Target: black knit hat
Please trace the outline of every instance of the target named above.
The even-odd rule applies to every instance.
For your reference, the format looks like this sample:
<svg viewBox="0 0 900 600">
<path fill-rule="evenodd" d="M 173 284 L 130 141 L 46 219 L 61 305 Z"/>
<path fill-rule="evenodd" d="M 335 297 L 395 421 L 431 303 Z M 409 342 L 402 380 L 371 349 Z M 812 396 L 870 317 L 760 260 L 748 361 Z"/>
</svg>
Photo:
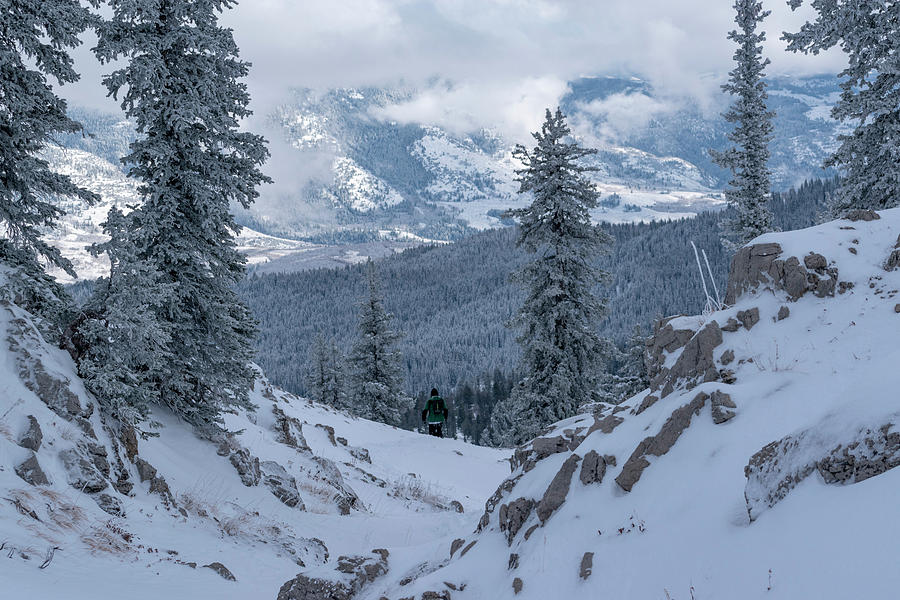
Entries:
<svg viewBox="0 0 900 600">
<path fill-rule="evenodd" d="M 438 391 L 436 388 L 432 388 L 431 392 L 431 396 L 433 397 L 435 396 L 439 396 Z"/>
</svg>

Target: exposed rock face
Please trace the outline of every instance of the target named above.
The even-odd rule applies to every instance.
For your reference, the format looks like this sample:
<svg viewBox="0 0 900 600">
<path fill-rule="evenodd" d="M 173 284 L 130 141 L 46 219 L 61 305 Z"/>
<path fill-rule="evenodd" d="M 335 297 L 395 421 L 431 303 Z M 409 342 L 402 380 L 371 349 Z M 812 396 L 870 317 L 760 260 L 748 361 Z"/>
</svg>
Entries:
<svg viewBox="0 0 900 600">
<path fill-rule="evenodd" d="M 38 451 L 42 442 L 42 432 L 39 424 L 35 417 L 29 414 L 27 417 L 29 423 L 29 427 L 25 433 L 20 439 L 18 443 L 21 447 L 32 450 L 34 452 Z"/>
<path fill-rule="evenodd" d="M 94 499 L 100 508 L 104 511 L 113 516 L 120 517 L 125 517 L 125 512 L 119 499 L 109 494 L 101 493 L 94 496 Z"/>
<path fill-rule="evenodd" d="M 139 457 L 134 461 L 141 483 L 149 481 L 155 478 L 157 474 L 157 471 L 149 462 Z"/>
<path fill-rule="evenodd" d="M 732 261 L 725 302 L 733 305 L 744 292 L 761 287 L 785 291 L 794 300 L 798 299 L 810 290 L 819 297 L 833 296 L 838 283 L 838 270 L 834 267 L 829 267 L 827 259 L 822 255 L 811 253 L 804 258 L 804 265 L 795 257 L 790 257 L 784 260 L 778 258 L 782 253 L 781 245 L 774 243 L 768 243 L 742 247 L 736 254 Z"/>
<path fill-rule="evenodd" d="M 867 222 L 877 220 L 881 218 L 876 211 L 868 209 L 853 209 L 846 214 L 845 219 L 854 222 L 863 221 Z"/>
<path fill-rule="evenodd" d="M 77 490 L 90 494 L 102 491 L 108 487 L 108 481 L 93 463 L 74 449 L 61 451 L 59 455 L 66 470 L 68 483 Z"/>
<path fill-rule="evenodd" d="M 646 410 L 653 406 L 659 399 L 660 397 L 650 394 L 644 398 L 639 406 L 635 409 L 634 414 L 638 415 L 642 413 Z"/>
<path fill-rule="evenodd" d="M 310 450 L 302 431 L 302 424 L 295 418 L 287 416 L 279 407 L 273 405 L 273 413 L 275 416 L 275 429 L 277 436 L 279 442 L 300 450 Z"/>
<path fill-rule="evenodd" d="M 224 579 L 231 581 L 236 581 L 235 577 L 222 563 L 218 562 L 214 562 L 203 566 L 204 568 L 208 568 L 212 570 L 218 574 Z"/>
<path fill-rule="evenodd" d="M 900 432 L 892 431 L 894 425 L 888 424 L 876 430 L 866 429 L 853 433 L 841 433 L 845 440 L 830 442 L 822 439 L 822 434 L 816 430 L 807 430 L 768 444 L 750 458 L 749 464 L 745 468 L 746 478 L 745 497 L 749 518 L 754 521 L 763 512 L 779 502 L 802 481 L 817 470 L 827 483 L 856 483 L 885 472 L 900 465 Z"/>
<path fill-rule="evenodd" d="M 451 559 L 456 552 L 458 550 L 465 544 L 465 540 L 461 538 L 458 538 L 453 540 L 451 544 L 450 551 L 450 555 Z"/>
<path fill-rule="evenodd" d="M 523 582 L 521 578 L 516 577 L 513 581 L 512 585 L 514 592 L 516 595 L 520 593 L 522 591 L 523 587 Z"/>
<path fill-rule="evenodd" d="M 510 553 L 508 561 L 508 570 L 513 570 L 519 568 L 519 558 L 520 560 L 519 554 L 515 553 Z"/>
<path fill-rule="evenodd" d="M 243 484 L 248 487 L 252 487 L 258 485 L 261 479 L 261 472 L 258 458 L 251 455 L 248 449 L 241 448 L 230 454 L 229 459 L 231 463 L 237 471 Z"/>
<path fill-rule="evenodd" d="M 640 478 L 643 472 L 650 464 L 646 456 L 662 456 L 668 452 L 691 422 L 693 416 L 698 415 L 709 397 L 706 393 L 700 393 L 689 403 L 675 410 L 664 424 L 659 433 L 654 436 L 648 437 L 641 441 L 638 446 L 626 462 L 621 472 L 615 480 L 623 490 L 630 491 Z"/>
<path fill-rule="evenodd" d="M 332 446 L 337 446 L 335 435 L 335 431 L 334 428 L 328 425 L 320 424 L 315 424 L 315 427 L 323 429 L 325 431 Z"/>
<path fill-rule="evenodd" d="M 737 408 L 730 395 L 719 390 L 715 390 L 710 396 L 712 411 L 712 417 L 715 424 L 723 424 L 737 415 L 733 409 Z"/>
<path fill-rule="evenodd" d="M 490 523 L 490 516 L 498 506 L 503 497 L 511 491 L 515 486 L 519 479 L 523 476 L 521 475 L 505 479 L 485 503 L 485 510 L 480 520 L 476 531 L 481 531 Z"/>
<path fill-rule="evenodd" d="M 727 366 L 734 361 L 735 357 L 734 351 L 732 349 L 728 349 L 721 355 L 720 359 L 720 363 Z"/>
<path fill-rule="evenodd" d="M 664 362 L 665 354 L 674 352 L 688 343 L 696 332 L 690 329 L 674 329 L 672 325 L 664 320 L 657 325 L 655 333 L 647 342 L 647 360 L 648 374 L 652 378 L 658 375 Z"/>
<path fill-rule="evenodd" d="M 351 600 L 363 587 L 388 572 L 388 551 L 383 549 L 372 550 L 371 556 L 340 556 L 337 560 L 335 579 L 314 578 L 301 574 L 284 584 L 279 591 L 277 600 Z"/>
<path fill-rule="evenodd" d="M 785 306 L 780 306 L 777 316 L 777 321 L 781 321 L 789 317 L 790 313 L 789 307 Z"/>
<path fill-rule="evenodd" d="M 530 515 L 536 503 L 531 499 L 523 498 L 519 498 L 510 503 L 501 505 L 499 512 L 499 521 L 500 531 L 506 533 L 508 544 L 511 545 L 513 540 Z"/>
<path fill-rule="evenodd" d="M 579 574 L 582 579 L 588 579 L 592 573 L 593 558 L 594 554 L 591 552 L 585 552 L 583 556 L 581 561 Z"/>
<path fill-rule="evenodd" d="M 22 479 L 28 483 L 35 486 L 42 485 L 49 485 L 49 481 L 46 475 L 42 469 L 36 456 L 33 452 L 28 459 L 15 467 L 15 473 Z"/>
<path fill-rule="evenodd" d="M 716 321 L 711 321 L 685 344 L 681 353 L 671 368 L 658 367 L 658 373 L 651 381 L 651 388 L 654 392 L 659 391 L 659 397 L 664 398 L 678 388 L 683 386 L 689 389 L 702 382 L 716 381 L 719 377 L 713 356 L 713 350 L 723 342 L 722 331 Z"/>
<path fill-rule="evenodd" d="M 601 483 L 606 472 L 607 465 L 606 458 L 598 454 L 595 450 L 591 450 L 584 457 L 580 474 L 580 480 L 583 484 L 588 485 L 594 483 Z"/>
<path fill-rule="evenodd" d="M 335 489 L 335 501 L 341 515 L 348 515 L 352 509 L 358 508 L 361 504 L 358 496 L 344 481 L 339 469 L 333 462 L 326 458 L 319 456 L 312 457 L 318 468 L 318 472 L 313 476 L 325 481 Z"/>
<path fill-rule="evenodd" d="M 564 503 L 570 488 L 571 480 L 578 463 L 582 458 L 576 454 L 572 454 L 563 464 L 558 472 L 549 485 L 537 507 L 537 515 L 542 522 L 546 522 L 552 514 L 555 511 Z"/>
<path fill-rule="evenodd" d="M 746 329 L 749 330 L 760 321 L 760 316 L 759 309 L 755 307 L 749 310 L 739 311 L 737 314 L 737 318 Z"/>
<path fill-rule="evenodd" d="M 900 267 L 900 235 L 898 238 L 893 250 L 886 261 L 883 268 L 887 271 L 891 271 L 899 267 Z"/>
<path fill-rule="evenodd" d="M 273 495 L 286 505 L 292 508 L 297 508 L 300 510 L 306 510 L 297 487 L 295 478 L 289 475 L 285 469 L 279 464 L 273 461 L 266 461 L 259 464 L 262 474 L 262 482 L 269 488 Z"/>
<path fill-rule="evenodd" d="M 593 428 L 583 435 L 584 428 L 578 430 L 565 430 L 562 435 L 551 437 L 540 437 L 525 445 L 518 447 L 510 459 L 512 471 L 520 467 L 527 473 L 536 466 L 537 462 L 556 454 L 573 450 L 582 443 L 586 436 L 593 432 Z"/>
</svg>

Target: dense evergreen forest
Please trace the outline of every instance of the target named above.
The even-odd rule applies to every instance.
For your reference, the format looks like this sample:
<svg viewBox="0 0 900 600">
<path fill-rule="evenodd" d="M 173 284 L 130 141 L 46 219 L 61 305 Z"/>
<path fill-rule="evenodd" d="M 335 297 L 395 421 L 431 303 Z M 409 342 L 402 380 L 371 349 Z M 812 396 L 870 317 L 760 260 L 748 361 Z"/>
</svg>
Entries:
<svg viewBox="0 0 900 600">
<path fill-rule="evenodd" d="M 377 263 L 387 309 L 395 315 L 395 326 L 405 334 L 400 344 L 406 368 L 406 390 L 414 395 L 435 385 L 447 395 L 465 384 L 489 381 L 494 371 L 509 372 L 519 356 L 514 332 L 504 326 L 521 302 L 521 291 L 508 282 L 508 276 L 525 258 L 515 247 L 516 229 L 508 228 L 482 232 L 450 245 L 416 247 Z M 724 213 L 704 213 L 695 218 L 676 221 L 603 226 L 616 240 L 611 254 L 601 259 L 601 266 L 612 275 L 611 281 L 599 291 L 607 298 L 608 313 L 599 332 L 622 346 L 638 324 L 647 332 L 659 316 L 700 312 L 705 302 L 690 241 L 706 251 L 720 290 L 724 292 L 730 258 L 719 242 L 719 223 Z M 346 351 L 356 334 L 357 304 L 365 292 L 365 265 L 325 269 L 297 273 L 252 275 L 239 285 L 239 293 L 260 321 L 257 360 L 274 383 L 296 393 L 304 393 L 309 348 L 318 332 L 334 340 Z M 773 198 L 772 207 L 777 226 L 785 231 L 813 225 L 835 183 L 815 180 Z"/>
</svg>

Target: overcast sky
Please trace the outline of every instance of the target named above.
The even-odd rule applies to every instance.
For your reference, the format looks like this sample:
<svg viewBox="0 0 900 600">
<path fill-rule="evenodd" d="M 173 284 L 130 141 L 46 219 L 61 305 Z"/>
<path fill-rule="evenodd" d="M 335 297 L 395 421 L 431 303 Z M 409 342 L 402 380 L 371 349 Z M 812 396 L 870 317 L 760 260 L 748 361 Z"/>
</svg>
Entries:
<svg viewBox="0 0 900 600">
<path fill-rule="evenodd" d="M 566 82 L 581 75 L 636 75 L 649 80 L 663 96 L 687 96 L 708 100 L 718 96 L 717 85 L 729 70 L 734 45 L 725 36 L 733 26 L 733 9 L 729 0 L 244 0 L 222 18 L 233 29 L 244 58 L 254 63 L 249 83 L 257 113 L 264 113 L 284 98 L 288 87 L 316 88 L 404 83 L 419 86 L 436 79 L 444 82 L 410 106 L 398 107 L 389 117 L 432 122 L 462 121 L 467 125 L 491 125 L 504 130 L 532 129 L 542 115 L 542 107 L 554 105 L 566 90 Z M 837 52 L 813 58 L 785 53 L 780 32 L 796 29 L 808 13 L 791 13 L 784 0 L 766 2 L 773 14 L 763 26 L 769 37 L 765 54 L 772 60 L 769 74 L 837 72 L 843 63 Z M 101 69 L 90 56 L 87 45 L 78 51 L 78 63 L 85 80 L 64 93 L 76 104 L 111 109 L 98 85 Z"/>
</svg>

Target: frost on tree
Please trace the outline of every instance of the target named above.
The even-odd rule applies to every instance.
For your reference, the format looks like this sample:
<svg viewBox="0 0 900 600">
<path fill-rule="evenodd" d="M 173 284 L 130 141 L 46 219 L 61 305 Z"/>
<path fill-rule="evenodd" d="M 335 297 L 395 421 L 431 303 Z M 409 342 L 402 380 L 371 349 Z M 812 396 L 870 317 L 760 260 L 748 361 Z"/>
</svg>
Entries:
<svg viewBox="0 0 900 600">
<path fill-rule="evenodd" d="M 106 416 L 114 419 L 121 425 L 134 428 L 147 419 L 151 405 L 160 401 L 158 381 L 165 376 L 167 366 L 171 359 L 169 349 L 173 324 L 158 318 L 158 312 L 168 301 L 174 287 L 150 262 L 141 259 L 135 254 L 136 247 L 130 239 L 129 218 L 113 207 L 102 229 L 111 238 L 106 242 L 90 248 L 93 255 L 106 254 L 111 264 L 109 277 L 98 281 L 94 295 L 81 312 L 83 317 L 77 327 L 76 343 L 82 350 L 78 355 L 78 371 L 88 389 L 97 397 Z"/>
<path fill-rule="evenodd" d="M 900 50 L 900 7 L 895 0 L 813 0 L 810 4 L 817 14 L 817 19 L 804 24 L 799 32 L 783 34 L 790 51 L 816 54 L 839 45 L 848 58 L 848 66 L 840 72 L 842 93 L 830 114 L 840 122 L 857 124 L 852 133 L 839 136 L 840 147 L 825 163 L 825 167 L 836 167 L 843 175 L 830 208 L 835 216 L 842 216 L 850 210 L 859 208 L 879 210 L 900 205 L 900 71 L 897 67 L 897 57 Z M 794 10 L 802 4 L 802 0 L 792 0 L 788 2 Z"/>
<path fill-rule="evenodd" d="M 513 155 L 525 165 L 517 171 L 521 194 L 529 194 L 533 199 L 530 206 L 506 213 L 519 221 L 518 246 L 532 257 L 512 278 L 526 290 L 526 299 L 511 324 L 521 329 L 518 339 L 522 349 L 520 370 L 524 378 L 513 390 L 510 398 L 495 411 L 489 431 L 490 441 L 495 444 L 518 444 L 535 436 L 547 425 L 575 414 L 581 405 L 591 401 L 596 387 L 604 346 L 597 334 L 599 322 L 606 311 L 605 305 L 595 294 L 595 289 L 607 275 L 595 267 L 595 259 L 611 245 L 611 238 L 591 222 L 589 210 L 597 206 L 598 193 L 585 174 L 593 169 L 579 162 L 596 151 L 579 146 L 572 138 L 563 114 L 558 108 L 554 114 L 548 110 L 541 131 L 533 134 L 537 144 L 532 150 L 517 145 Z"/>
<path fill-rule="evenodd" d="M 411 402 L 403 393 L 402 357 L 396 346 L 401 335 L 391 329 L 392 316 L 384 308 L 374 263 L 369 261 L 367 271 L 367 296 L 361 301 L 358 328 L 358 337 L 352 349 L 349 360 L 351 369 L 350 392 L 352 399 L 352 411 L 358 416 L 396 426 L 400 424 L 403 413 L 410 408 Z"/>
<path fill-rule="evenodd" d="M 310 352 L 310 362 L 307 375 L 307 384 L 311 399 L 322 404 L 326 404 L 338 409 L 348 409 L 345 375 L 344 357 L 339 350 L 333 338 L 327 342 L 322 334 L 317 334 Z"/>
<path fill-rule="evenodd" d="M 248 91 L 241 79 L 248 75 L 249 64 L 240 60 L 231 30 L 218 26 L 218 13 L 234 4 L 225 0 L 198 2 L 186 0 L 109 0 L 113 17 L 100 28 L 96 54 L 102 62 L 121 66 L 103 79 L 110 94 L 118 100 L 140 136 L 124 159 L 130 176 L 140 180 L 143 204 L 128 216 L 137 258 L 161 274 L 161 281 L 173 287 L 157 315 L 171 326 L 167 363 L 158 381 L 160 400 L 194 425 L 215 426 L 221 422 L 220 412 L 230 405 L 249 407 L 248 393 L 255 375 L 250 365 L 256 323 L 231 287 L 244 276 L 245 258 L 236 250 L 235 235 L 239 229 L 229 209 L 233 205 L 248 207 L 258 195 L 257 186 L 269 180 L 258 169 L 268 156 L 262 137 L 240 130 L 239 121 L 250 115 Z"/>
<path fill-rule="evenodd" d="M 9 282 L 13 298 L 44 317 L 59 310 L 61 290 L 46 276 L 39 260 L 44 259 L 74 276 L 73 266 L 57 249 L 42 240 L 42 230 L 54 225 L 63 212 L 54 202 L 55 198 L 66 197 L 93 203 L 98 197 L 74 184 L 69 177 L 53 172 L 41 155 L 42 148 L 53 141 L 55 135 L 79 131 L 81 126 L 67 116 L 65 102 L 54 93 L 47 79 L 51 77 L 61 85 L 79 80 L 68 50 L 80 44 L 78 37 L 92 22 L 93 16 L 76 0 L 35 0 L 24 2 L 2 3 L 0 38 L 0 223 L 3 229 L 0 244 L 0 260 L 22 275 Z"/>
<path fill-rule="evenodd" d="M 723 223 L 723 243 L 729 250 L 734 250 L 762 234 L 773 230 L 773 216 L 768 204 L 771 197 L 771 179 L 768 163 L 770 156 L 769 144 L 773 136 L 773 113 L 767 110 L 767 96 L 764 69 L 771 61 L 762 59 L 762 44 L 765 40 L 765 32 L 757 32 L 757 27 L 769 14 L 757 0 L 735 0 L 737 30 L 730 31 L 728 38 L 739 46 L 734 54 L 735 67 L 729 74 L 729 81 L 722 86 L 723 90 L 737 98 L 723 117 L 735 127 L 727 138 L 735 145 L 722 152 L 711 150 L 710 154 L 718 165 L 731 171 L 733 176 L 725 193 L 729 207 L 733 210 L 734 216 Z"/>
</svg>

